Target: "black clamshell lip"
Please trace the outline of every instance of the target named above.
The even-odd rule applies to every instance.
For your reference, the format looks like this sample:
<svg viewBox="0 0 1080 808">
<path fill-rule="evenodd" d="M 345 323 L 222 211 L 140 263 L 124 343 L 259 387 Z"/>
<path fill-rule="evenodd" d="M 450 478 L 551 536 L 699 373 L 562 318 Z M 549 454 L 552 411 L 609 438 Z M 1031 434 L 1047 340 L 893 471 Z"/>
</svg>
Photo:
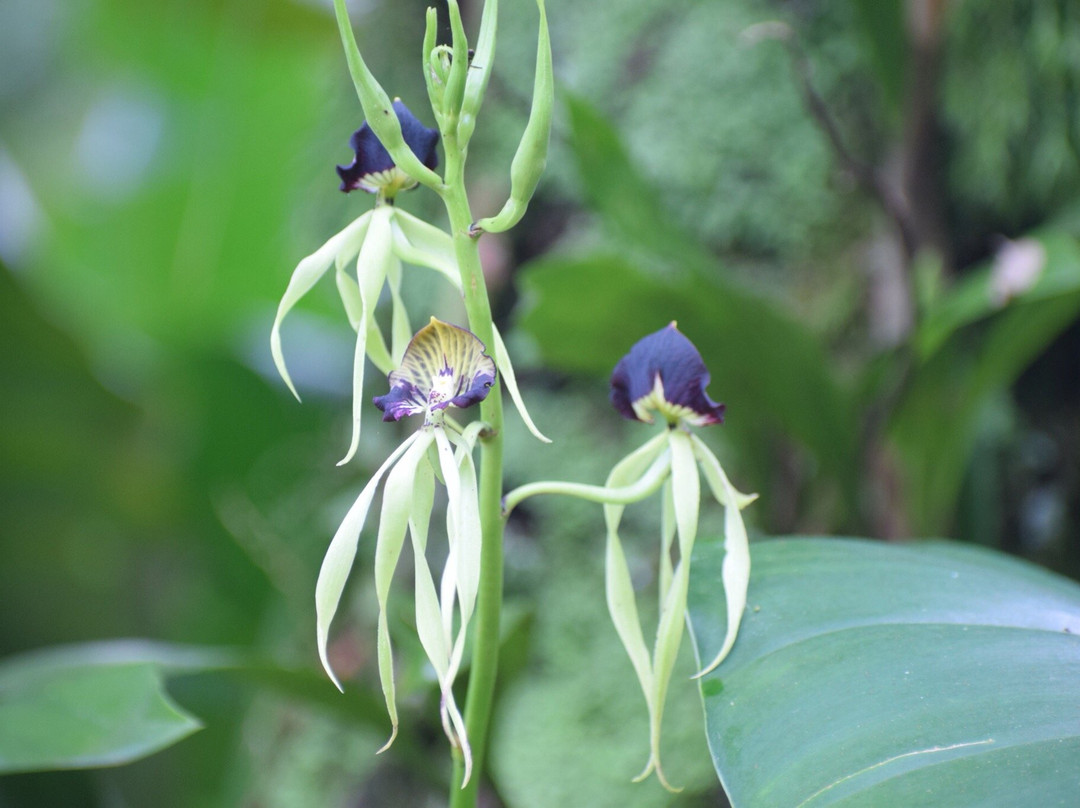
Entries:
<svg viewBox="0 0 1080 808">
<path fill-rule="evenodd" d="M 366 122 L 350 137 L 350 146 L 355 153 L 354 160 L 346 166 L 338 165 L 336 169 L 341 181 L 340 190 L 346 193 L 358 189 L 373 193 L 386 186 L 396 182 L 402 187 L 414 187 L 416 182 L 405 177 L 396 167 L 388 152 Z M 439 135 L 438 130 L 426 128 L 400 100 L 394 100 L 393 107 L 401 126 L 404 141 L 423 164 L 434 171 L 438 164 L 437 146 Z"/>
<path fill-rule="evenodd" d="M 687 414 L 686 420 L 696 425 L 723 424 L 725 405 L 711 400 L 705 391 L 711 377 L 705 364 L 693 343 L 679 331 L 674 322 L 666 327 L 639 340 L 617 364 L 611 378 L 611 403 L 624 417 L 634 420 L 647 420 L 641 416 L 647 400 L 656 392 L 658 379 L 663 395 L 663 402 L 656 402 L 670 422 L 675 415 Z"/>
</svg>

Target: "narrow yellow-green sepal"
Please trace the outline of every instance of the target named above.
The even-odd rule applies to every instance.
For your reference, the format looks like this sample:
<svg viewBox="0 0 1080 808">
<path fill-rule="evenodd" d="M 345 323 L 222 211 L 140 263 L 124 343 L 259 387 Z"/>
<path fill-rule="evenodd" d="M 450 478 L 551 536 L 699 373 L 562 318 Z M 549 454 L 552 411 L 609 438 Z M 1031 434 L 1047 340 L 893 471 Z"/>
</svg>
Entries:
<svg viewBox="0 0 1080 808">
<path fill-rule="evenodd" d="M 402 268 L 401 260 L 395 256 L 389 261 L 388 280 L 388 285 L 390 289 L 392 305 L 391 334 L 391 358 L 395 367 L 401 363 L 406 349 L 412 337 L 412 331 L 409 320 L 408 312 L 401 294 Z"/>
<path fill-rule="evenodd" d="M 343 591 L 356 554 L 359 539 L 378 485 L 389 468 L 417 440 L 415 434 L 408 438 L 395 450 L 370 479 L 336 531 L 323 560 L 316 587 L 317 644 L 321 662 L 327 674 L 341 691 L 342 685 L 330 666 L 327 652 L 329 629 L 338 608 Z"/>
<path fill-rule="evenodd" d="M 301 260 L 294 271 L 284 294 L 279 304 L 271 332 L 271 351 L 276 368 L 293 395 L 299 400 L 299 396 L 286 367 L 281 345 L 280 327 L 284 318 L 295 305 L 314 285 L 336 260 L 347 260 L 359 250 L 369 224 L 371 211 L 355 220 L 329 240 L 314 253 Z"/>
<path fill-rule="evenodd" d="M 357 281 L 346 272 L 342 261 L 336 261 L 335 280 L 337 289 L 351 327 L 354 331 L 358 331 L 363 315 L 362 302 Z"/>
<path fill-rule="evenodd" d="M 645 697 L 651 707 L 652 673 L 648 650 L 643 635 L 629 569 L 617 530 L 626 506 L 620 505 L 604 505 L 604 513 L 607 530 L 605 576 L 606 598 L 612 621 L 631 661 Z M 667 442 L 667 435 L 659 434 L 617 464 L 608 477 L 606 485 L 611 488 L 620 487 L 639 477 L 664 450 Z"/>
<path fill-rule="evenodd" d="M 440 603 L 426 555 L 429 520 L 434 494 L 434 476 L 426 454 L 417 467 L 409 525 L 414 557 L 414 584 L 417 632 L 422 646 L 440 680 L 444 678 L 449 667 L 450 653 L 450 640 L 445 630 L 441 616 Z"/>
<path fill-rule="evenodd" d="M 493 345 L 494 359 L 502 381 L 524 423 L 531 433 L 539 440 L 545 443 L 553 442 L 539 431 L 528 412 L 518 387 L 512 363 L 504 342 L 497 328 L 493 326 Z"/>
<path fill-rule="evenodd" d="M 676 530 L 674 503 L 670 477 L 663 486 L 661 521 L 661 551 L 659 565 L 659 608 L 662 609 L 667 598 L 667 594 L 670 588 L 673 574 L 671 554 Z"/>
<path fill-rule="evenodd" d="M 440 463 L 447 489 L 448 501 L 447 519 L 450 548 L 456 567 L 456 582 L 463 630 L 470 619 L 475 605 L 479 586 L 482 537 L 478 501 L 478 487 L 470 446 L 461 444 L 455 453 L 446 432 L 437 426 L 436 437 Z"/>
<path fill-rule="evenodd" d="M 396 736 L 398 723 L 392 652 L 387 615 L 387 607 L 390 585 L 403 545 L 414 493 L 414 484 L 417 467 L 433 440 L 429 429 L 416 433 L 416 439 L 388 476 L 384 492 L 374 563 L 375 590 L 379 609 L 377 639 L 378 666 L 381 684 L 392 725 L 392 735 L 379 752 L 383 751 L 391 745 Z"/>
<path fill-rule="evenodd" d="M 671 476 L 665 487 L 665 497 L 670 490 L 672 515 L 662 520 L 662 551 L 670 552 L 670 520 L 674 523 L 679 542 L 679 561 L 674 567 L 668 586 L 662 599 L 652 662 L 653 674 L 649 699 L 650 727 L 650 758 L 639 780 L 654 771 L 664 788 L 672 792 L 680 790 L 669 783 L 662 769 L 660 748 L 662 723 L 667 693 L 681 643 L 685 618 L 691 555 L 697 531 L 700 502 L 700 488 L 697 466 L 689 436 L 681 430 L 670 429 L 666 432 L 671 456 Z"/>
<path fill-rule="evenodd" d="M 661 737 L 662 723 L 667 693 L 681 643 L 685 618 L 690 566 L 690 558 L 682 558 L 676 565 L 669 590 L 659 616 L 656 641 L 654 649 L 652 691 L 650 701 L 650 759 L 645 769 L 637 779 L 642 779 L 654 770 L 662 786 L 669 791 L 677 792 L 682 789 L 670 785 L 663 771 L 661 761 Z"/>
<path fill-rule="evenodd" d="M 375 306 L 393 259 L 391 249 L 392 241 L 390 221 L 393 210 L 389 205 L 375 209 L 372 213 L 367 235 L 357 257 L 357 275 L 361 306 L 361 313 L 354 353 L 353 374 L 352 428 L 350 444 L 345 455 L 337 464 L 344 465 L 352 459 L 359 445 L 364 404 L 363 390 L 366 357 L 370 356 L 377 366 L 384 368 L 392 363 L 374 315 Z"/>
<path fill-rule="evenodd" d="M 709 663 L 693 677 L 699 678 L 713 671 L 729 654 L 734 645 L 746 606 L 751 564 L 747 531 L 741 515 L 741 509 L 754 500 L 757 496 L 742 494 L 735 489 L 720 465 L 719 461 L 703 442 L 697 440 L 694 445 L 695 454 L 699 460 L 716 498 L 725 506 L 725 516 L 724 559 L 722 565 L 721 576 L 724 587 L 727 612 L 727 626 L 724 640 L 720 649 Z"/>
<path fill-rule="evenodd" d="M 454 250 L 452 237 L 444 231 L 400 209 L 396 209 L 393 222 L 394 253 L 406 263 L 431 269 L 443 275 L 460 294 L 462 290 L 462 283 Z"/>
<path fill-rule="evenodd" d="M 675 519 L 679 542 L 680 555 L 688 564 L 696 536 L 700 503 L 700 482 L 697 464 L 689 434 L 677 429 L 670 429 L 668 433 L 672 459 L 672 470 L 671 483 L 673 498 Z"/>
</svg>

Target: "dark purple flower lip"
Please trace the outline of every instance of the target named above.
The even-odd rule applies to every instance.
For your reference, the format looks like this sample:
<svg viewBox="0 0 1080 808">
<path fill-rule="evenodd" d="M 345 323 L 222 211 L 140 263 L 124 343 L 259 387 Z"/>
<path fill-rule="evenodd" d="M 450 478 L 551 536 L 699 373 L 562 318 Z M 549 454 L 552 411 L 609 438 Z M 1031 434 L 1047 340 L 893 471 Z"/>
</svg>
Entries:
<svg viewBox="0 0 1080 808">
<path fill-rule="evenodd" d="M 612 374 L 610 399 L 614 407 L 626 418 L 651 423 L 654 419 L 653 412 L 659 412 L 672 426 L 680 422 L 697 426 L 723 423 L 725 405 L 711 400 L 705 392 L 710 380 L 710 375 L 696 346 L 672 324 L 639 340 L 617 364 Z"/>
<path fill-rule="evenodd" d="M 426 413 L 426 424 L 438 419 L 433 416 L 450 406 L 465 408 L 485 399 L 495 381 L 496 371 L 494 360 L 485 353 L 485 345 L 469 331 L 432 317 L 429 324 L 415 335 L 406 350 L 400 367 L 389 375 L 390 390 L 386 395 L 375 397 L 374 403 L 384 414 L 383 421 L 396 421 L 411 414 Z"/>
<path fill-rule="evenodd" d="M 340 188 L 345 193 L 359 189 L 371 193 L 382 192 L 390 198 L 398 191 L 415 187 L 417 182 L 397 168 L 388 152 L 366 122 L 351 137 L 350 146 L 355 152 L 354 160 L 347 166 L 337 166 L 337 172 L 342 180 Z M 426 128 L 400 100 L 393 101 L 393 108 L 400 122 L 405 142 L 421 162 L 433 171 L 439 163 L 436 148 L 439 137 L 438 130 Z"/>
</svg>

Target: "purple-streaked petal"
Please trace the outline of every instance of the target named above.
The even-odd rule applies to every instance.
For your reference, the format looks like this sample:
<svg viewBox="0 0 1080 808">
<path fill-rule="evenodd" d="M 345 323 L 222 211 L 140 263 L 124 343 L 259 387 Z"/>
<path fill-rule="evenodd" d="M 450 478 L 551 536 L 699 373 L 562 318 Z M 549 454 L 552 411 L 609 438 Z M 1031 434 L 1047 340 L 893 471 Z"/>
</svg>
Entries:
<svg viewBox="0 0 1080 808">
<path fill-rule="evenodd" d="M 496 378 L 495 362 L 485 352 L 484 344 L 467 330 L 432 318 L 430 322 L 413 337 L 398 369 L 389 374 L 390 392 L 373 400 L 384 413 L 384 420 L 397 420 L 408 415 L 426 412 L 429 416 L 450 406 L 464 408 L 483 400 L 488 394 Z"/>
<path fill-rule="evenodd" d="M 411 383 L 402 382 L 390 388 L 387 394 L 374 397 L 374 403 L 384 414 L 383 421 L 396 421 L 408 416 L 424 412 L 427 406 L 427 398 L 424 392 Z"/>
<path fill-rule="evenodd" d="M 385 189 L 394 191 L 415 186 L 416 182 L 398 170 L 389 154 L 366 122 L 351 137 L 350 146 L 355 153 L 354 161 L 346 166 L 337 166 L 337 172 L 342 180 L 340 189 L 346 193 L 359 189 L 372 193 Z M 438 131 L 424 126 L 400 100 L 394 100 L 393 107 L 401 125 L 403 138 L 412 151 L 425 166 L 434 170 L 438 163 L 436 148 L 439 136 Z"/>
<path fill-rule="evenodd" d="M 722 423 L 725 405 L 713 402 L 705 392 L 710 380 L 710 375 L 699 353 L 690 340 L 681 333 L 673 322 L 666 327 L 640 340 L 616 365 L 611 380 L 611 403 L 624 417 L 649 423 L 653 421 L 652 411 L 660 412 L 671 424 L 681 421 L 697 426 Z"/>
</svg>

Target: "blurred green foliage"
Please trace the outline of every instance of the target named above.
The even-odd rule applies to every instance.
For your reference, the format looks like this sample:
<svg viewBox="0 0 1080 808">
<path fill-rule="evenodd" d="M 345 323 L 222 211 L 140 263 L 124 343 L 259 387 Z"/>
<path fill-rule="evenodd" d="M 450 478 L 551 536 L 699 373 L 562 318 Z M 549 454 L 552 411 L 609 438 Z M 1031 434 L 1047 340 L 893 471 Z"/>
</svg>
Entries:
<svg viewBox="0 0 1080 808">
<path fill-rule="evenodd" d="M 344 698 L 315 672 L 312 589 L 324 545 L 370 469 L 398 442 L 396 427 L 372 423 L 354 468 L 334 468 L 348 430 L 350 340 L 329 287 L 313 294 L 284 337 L 306 403 L 299 407 L 271 374 L 266 341 L 274 307 L 294 264 L 370 203 L 338 194 L 332 164 L 348 160 L 347 136 L 361 121 L 328 8 L 314 0 L 10 1 L 0 6 L 0 419 L 0 655 L 53 644 L 138 635 L 171 642 L 228 645 L 260 662 L 241 671 L 166 676 L 170 696 L 208 727 L 180 745 L 132 766 L 88 772 L 13 775 L 0 780 L 4 806 L 413 804 L 444 799 L 445 748 L 431 718 L 436 695 L 403 606 L 395 615 L 404 732 L 388 755 L 370 757 L 388 729 L 374 688 L 370 544 L 362 545 L 349 617 L 336 628 L 338 666 L 353 672 Z M 746 36 L 750 26 L 780 18 L 797 34 L 819 91 L 856 158 L 888 168 L 907 120 L 902 2 L 633 0 L 611 5 L 548 0 L 557 76 L 565 89 L 546 179 L 521 228 L 488 244 L 500 311 L 519 329 L 505 328 L 536 421 L 557 443 L 540 449 L 512 424 L 507 484 L 554 476 L 596 483 L 642 432 L 614 420 L 604 401 L 609 366 L 635 339 L 677 318 L 713 368 L 712 395 L 729 403 L 729 425 L 710 432 L 741 487 L 764 494 L 749 512 L 760 532 L 874 530 L 880 510 L 916 532 L 976 537 L 1080 574 L 1077 351 L 1078 272 L 1075 205 L 1080 170 L 1076 7 L 1068 0 L 952 4 L 945 29 L 938 115 L 954 275 L 930 269 L 915 328 L 891 345 L 875 337 L 871 262 L 891 227 L 807 112 L 785 47 Z M 490 797 L 516 807 L 560 800 L 564 769 L 604 771 L 591 785 L 620 804 L 663 799 L 653 788 L 626 785 L 644 756 L 644 735 L 622 727 L 643 718 L 630 667 L 622 662 L 600 598 L 601 534 L 596 510 L 541 503 L 517 513 L 508 536 L 509 623 Z M 471 150 L 477 215 L 493 214 L 527 113 L 536 20 L 505 3 L 493 84 Z M 382 82 L 423 117 L 419 52 L 424 2 L 355 4 L 359 42 Z M 672 708 L 670 776 L 689 787 L 674 805 L 715 804 L 717 797 L 688 690 Z M 1047 251 L 1045 277 L 1003 308 L 986 305 L 996 239 L 1032 232 Z M 649 587 L 654 514 L 628 510 L 627 541 L 642 587 Z M 431 200 L 416 191 L 401 204 L 431 216 Z M 407 278 L 405 294 L 446 304 Z M 479 5 L 465 3 L 468 28 L 475 31 Z M 554 699 L 560 710 L 529 724 Z M 505 276 L 539 255 L 512 283 Z"/>
</svg>

